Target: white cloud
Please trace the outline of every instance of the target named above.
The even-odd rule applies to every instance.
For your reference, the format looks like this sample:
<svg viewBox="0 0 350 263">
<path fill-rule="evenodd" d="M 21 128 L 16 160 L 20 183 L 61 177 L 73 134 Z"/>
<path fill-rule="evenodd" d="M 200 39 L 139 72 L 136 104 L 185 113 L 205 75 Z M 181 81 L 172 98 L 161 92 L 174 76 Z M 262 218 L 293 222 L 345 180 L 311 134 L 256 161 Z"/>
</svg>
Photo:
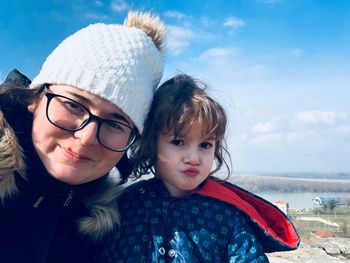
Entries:
<svg viewBox="0 0 350 263">
<path fill-rule="evenodd" d="M 288 132 L 284 134 L 284 137 L 285 141 L 289 143 L 306 138 L 311 136 L 315 136 L 315 132 L 312 130 L 304 130 L 306 131 L 292 132 Z"/>
<path fill-rule="evenodd" d="M 306 131 L 296 132 L 274 132 L 268 133 L 254 137 L 250 142 L 250 144 L 259 145 L 263 145 L 275 143 L 283 143 L 283 144 L 287 143 L 292 143 L 296 141 L 304 139 L 311 136 L 314 136 L 314 131 L 310 130 L 304 130 Z"/>
<path fill-rule="evenodd" d="M 258 123 L 253 126 L 252 131 L 258 133 L 268 133 L 274 131 L 278 128 L 278 121 L 277 119 L 273 119 L 275 120 L 265 122 L 263 123 Z"/>
<path fill-rule="evenodd" d="M 172 18 L 181 19 L 183 19 L 187 17 L 186 15 L 180 12 L 176 11 L 169 10 L 169 11 L 164 12 L 164 16 Z"/>
<path fill-rule="evenodd" d="M 239 134 L 238 134 L 237 138 L 234 138 L 238 141 L 239 141 L 243 142 L 247 140 L 248 139 L 248 135 L 245 133 L 241 133 Z"/>
<path fill-rule="evenodd" d="M 271 75 L 273 72 L 273 71 L 269 66 L 262 64 L 257 64 L 247 68 L 246 74 L 251 76 L 258 77 Z"/>
<path fill-rule="evenodd" d="M 328 111 L 305 111 L 303 112 L 299 112 L 295 114 L 295 117 L 297 121 L 308 124 L 320 124 L 331 125 L 335 124 L 338 120 L 346 118 L 345 114 Z"/>
<path fill-rule="evenodd" d="M 226 56 L 224 57 L 230 56 L 235 54 L 236 52 L 234 49 L 230 48 L 222 48 L 218 47 L 216 48 L 212 48 L 205 51 L 201 54 L 199 58 L 205 60 L 203 59 L 207 59 L 212 58 Z"/>
<path fill-rule="evenodd" d="M 95 0 L 94 2 L 96 7 L 97 5 L 99 7 L 104 5 L 102 1 L 100 0 Z"/>
<path fill-rule="evenodd" d="M 166 27 L 167 33 L 167 50 L 175 55 L 177 55 L 183 52 L 183 50 L 187 48 L 190 44 L 194 36 L 194 32 L 189 29 L 183 27 L 171 25 L 167 25 Z"/>
<path fill-rule="evenodd" d="M 111 9 L 117 12 L 121 12 L 129 9 L 131 7 L 123 0 L 112 0 L 110 4 Z"/>
<path fill-rule="evenodd" d="M 245 24 L 246 23 L 242 20 L 234 17 L 230 17 L 226 19 L 223 25 L 226 27 L 229 27 L 233 29 L 239 28 L 244 26 Z"/>
<path fill-rule="evenodd" d="M 250 141 L 250 144 L 269 144 L 280 141 L 283 139 L 283 134 L 281 133 L 268 133 L 270 134 L 266 134 L 258 136 L 254 138 Z"/>
<path fill-rule="evenodd" d="M 212 19 L 211 19 L 207 17 L 201 17 L 200 19 L 201 25 L 205 26 L 203 27 L 208 27 L 212 25 L 213 23 Z"/>
<path fill-rule="evenodd" d="M 291 51 L 290 49 L 289 55 L 293 57 L 299 57 L 303 56 L 303 50 L 299 49 L 292 49 Z"/>
<path fill-rule="evenodd" d="M 87 12 L 83 14 L 84 19 L 86 19 L 96 21 L 100 21 L 107 20 L 109 17 L 106 15 L 102 13 L 92 12 Z"/>
<path fill-rule="evenodd" d="M 350 125 L 341 125 L 343 126 L 338 126 L 335 130 L 336 132 L 340 134 L 345 134 L 346 136 L 346 134 L 350 135 Z"/>
</svg>

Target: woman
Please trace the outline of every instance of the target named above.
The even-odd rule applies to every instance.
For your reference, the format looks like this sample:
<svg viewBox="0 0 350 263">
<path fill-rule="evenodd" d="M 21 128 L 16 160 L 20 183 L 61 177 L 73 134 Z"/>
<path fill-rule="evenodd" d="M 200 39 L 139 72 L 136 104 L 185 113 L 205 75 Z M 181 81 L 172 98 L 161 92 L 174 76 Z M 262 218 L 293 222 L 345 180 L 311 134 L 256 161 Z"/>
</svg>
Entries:
<svg viewBox="0 0 350 263">
<path fill-rule="evenodd" d="M 48 56 L 40 72 L 34 79 L 29 89 L 3 88 L 0 93 L 0 262 L 91 262 L 94 248 L 101 239 L 119 223 L 119 216 L 115 208 L 115 198 L 119 193 L 107 176 L 109 172 L 116 165 L 123 180 L 129 175 L 131 169 L 125 152 L 136 139 L 141 131 L 144 117 L 148 111 L 154 89 L 159 82 L 163 69 L 161 49 L 163 43 L 164 27 L 159 18 L 146 13 L 142 14 L 131 12 L 123 25 L 94 24 L 80 30 L 67 38 Z"/>
</svg>

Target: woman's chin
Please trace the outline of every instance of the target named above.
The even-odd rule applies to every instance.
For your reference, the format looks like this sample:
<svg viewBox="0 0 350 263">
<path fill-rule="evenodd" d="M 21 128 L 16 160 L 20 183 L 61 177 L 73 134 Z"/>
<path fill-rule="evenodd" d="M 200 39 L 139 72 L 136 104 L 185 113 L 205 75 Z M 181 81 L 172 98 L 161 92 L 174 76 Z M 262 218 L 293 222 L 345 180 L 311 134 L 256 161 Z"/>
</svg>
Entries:
<svg viewBox="0 0 350 263">
<path fill-rule="evenodd" d="M 87 182 L 86 175 L 87 173 L 80 169 L 75 169 L 72 167 L 67 166 L 63 165 L 59 165 L 62 167 L 52 167 L 52 169 L 48 169 L 48 170 L 52 177 L 56 178 L 55 179 L 70 185 L 74 185 L 81 184 Z"/>
</svg>

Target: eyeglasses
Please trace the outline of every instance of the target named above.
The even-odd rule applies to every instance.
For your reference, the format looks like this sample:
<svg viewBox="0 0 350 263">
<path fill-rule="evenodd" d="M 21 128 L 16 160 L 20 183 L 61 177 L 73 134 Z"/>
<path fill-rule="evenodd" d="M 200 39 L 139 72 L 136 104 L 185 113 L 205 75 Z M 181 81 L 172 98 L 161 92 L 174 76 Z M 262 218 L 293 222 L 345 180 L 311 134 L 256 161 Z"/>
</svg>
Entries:
<svg viewBox="0 0 350 263">
<path fill-rule="evenodd" d="M 47 92 L 45 95 L 47 98 L 46 115 L 48 120 L 55 126 L 66 131 L 75 132 L 82 129 L 92 121 L 96 121 L 98 125 L 97 134 L 96 134 L 98 142 L 104 147 L 112 151 L 119 152 L 126 151 L 133 143 L 136 139 L 138 134 L 136 129 L 129 126 L 127 123 L 120 121 L 105 119 L 99 117 L 91 113 L 86 107 L 72 99 L 64 96 Z"/>
</svg>

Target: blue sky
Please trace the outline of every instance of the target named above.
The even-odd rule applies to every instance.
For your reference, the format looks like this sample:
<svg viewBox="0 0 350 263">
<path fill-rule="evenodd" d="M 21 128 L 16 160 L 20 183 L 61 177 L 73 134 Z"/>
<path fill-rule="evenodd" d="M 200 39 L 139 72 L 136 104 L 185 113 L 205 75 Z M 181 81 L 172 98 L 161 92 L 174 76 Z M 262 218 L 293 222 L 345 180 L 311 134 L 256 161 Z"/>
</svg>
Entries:
<svg viewBox="0 0 350 263">
<path fill-rule="evenodd" d="M 229 116 L 228 142 L 233 161 L 234 170 L 240 172 L 255 171 L 278 172 L 350 172 L 350 0 L 234 0 L 192 0 L 165 1 L 87 0 L 64 1 L 54 0 L 20 1 L 0 0 L 0 81 L 4 80 L 9 70 L 16 68 L 32 79 L 38 73 L 43 62 L 52 49 L 63 39 L 80 28 L 95 22 L 122 23 L 128 9 L 141 10 L 151 10 L 162 17 L 167 26 L 167 42 L 165 54 L 165 72 L 163 80 L 182 71 L 204 81 L 210 85 L 209 93 L 223 104 Z"/>
</svg>

